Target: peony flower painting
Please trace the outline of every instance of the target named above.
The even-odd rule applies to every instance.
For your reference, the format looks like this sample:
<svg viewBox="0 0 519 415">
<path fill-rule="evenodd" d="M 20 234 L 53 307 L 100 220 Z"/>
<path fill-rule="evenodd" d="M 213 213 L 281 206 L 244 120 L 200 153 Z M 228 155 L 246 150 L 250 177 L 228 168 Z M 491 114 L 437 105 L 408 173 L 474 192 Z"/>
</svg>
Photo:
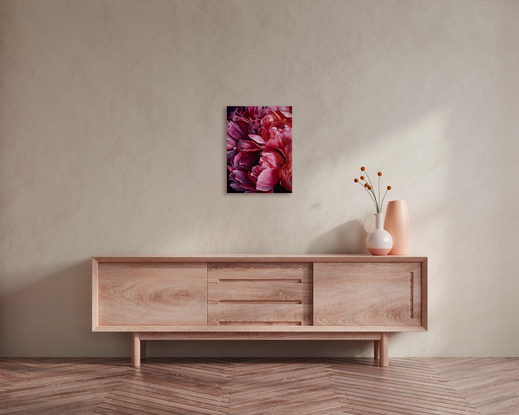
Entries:
<svg viewBox="0 0 519 415">
<path fill-rule="evenodd" d="M 227 193 L 292 193 L 292 106 L 232 106 L 227 108 Z"/>
</svg>

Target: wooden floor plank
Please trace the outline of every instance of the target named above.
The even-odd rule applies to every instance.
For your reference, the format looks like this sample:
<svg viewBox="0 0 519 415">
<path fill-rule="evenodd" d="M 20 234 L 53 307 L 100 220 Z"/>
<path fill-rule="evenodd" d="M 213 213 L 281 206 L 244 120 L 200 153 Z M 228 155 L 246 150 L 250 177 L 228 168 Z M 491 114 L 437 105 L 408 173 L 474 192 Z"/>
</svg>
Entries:
<svg viewBox="0 0 519 415">
<path fill-rule="evenodd" d="M 460 393 L 472 405 L 482 414 L 518 414 L 517 408 L 519 403 L 519 358 L 431 358 L 425 359 L 427 364 L 437 372 L 439 376 Z"/>
<path fill-rule="evenodd" d="M 139 369 L 131 368 L 128 359 L 92 358 L 1 358 L 0 363 L 0 414 L 100 414 L 158 415 L 169 414 L 193 414 L 222 415 L 226 414 L 327 415 L 337 414 L 378 415 L 428 415 L 439 414 L 456 415 L 519 414 L 519 358 L 391 358 L 389 367 L 381 368 L 371 359 L 340 358 L 314 359 L 295 358 L 285 359 L 264 358 L 244 359 L 187 359 L 147 358 Z"/>
</svg>

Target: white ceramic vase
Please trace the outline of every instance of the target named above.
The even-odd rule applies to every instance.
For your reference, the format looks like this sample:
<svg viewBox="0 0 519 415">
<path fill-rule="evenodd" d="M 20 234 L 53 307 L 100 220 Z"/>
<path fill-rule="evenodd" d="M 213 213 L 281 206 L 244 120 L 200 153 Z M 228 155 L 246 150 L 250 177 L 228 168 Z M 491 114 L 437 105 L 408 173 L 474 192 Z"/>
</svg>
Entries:
<svg viewBox="0 0 519 415">
<path fill-rule="evenodd" d="M 387 255 L 391 250 L 393 246 L 393 240 L 391 234 L 384 229 L 384 213 L 377 213 L 367 216 L 364 223 L 365 228 L 368 233 L 366 240 L 366 246 L 369 252 L 373 255 Z M 369 232 L 366 225 L 367 219 L 371 217 L 371 216 L 375 216 L 376 220 L 376 225 L 375 230 Z"/>
</svg>

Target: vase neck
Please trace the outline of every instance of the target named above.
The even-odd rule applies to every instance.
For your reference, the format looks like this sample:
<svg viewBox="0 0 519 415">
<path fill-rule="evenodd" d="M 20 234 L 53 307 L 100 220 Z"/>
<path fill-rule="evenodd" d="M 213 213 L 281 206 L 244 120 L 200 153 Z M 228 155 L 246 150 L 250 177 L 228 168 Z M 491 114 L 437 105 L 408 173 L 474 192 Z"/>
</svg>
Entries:
<svg viewBox="0 0 519 415">
<path fill-rule="evenodd" d="M 376 229 L 382 229 L 384 226 L 384 214 L 382 213 L 378 213 L 374 216 L 376 216 Z"/>
</svg>

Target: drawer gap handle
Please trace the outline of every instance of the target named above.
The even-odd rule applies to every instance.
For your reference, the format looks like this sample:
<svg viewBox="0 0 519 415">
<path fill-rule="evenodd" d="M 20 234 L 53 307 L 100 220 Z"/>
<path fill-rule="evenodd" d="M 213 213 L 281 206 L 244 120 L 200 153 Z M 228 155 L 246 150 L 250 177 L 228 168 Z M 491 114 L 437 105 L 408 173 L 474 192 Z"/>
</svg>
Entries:
<svg viewBox="0 0 519 415">
<path fill-rule="evenodd" d="M 413 288 L 414 282 L 414 273 L 412 272 L 410 272 L 410 317 L 412 320 L 414 317 L 414 286 Z"/>
<path fill-rule="evenodd" d="M 302 283 L 302 279 L 218 279 L 219 283 L 245 282 L 256 283 Z"/>
<path fill-rule="evenodd" d="M 302 304 L 302 300 L 220 300 L 219 299 L 218 304 Z"/>
</svg>

